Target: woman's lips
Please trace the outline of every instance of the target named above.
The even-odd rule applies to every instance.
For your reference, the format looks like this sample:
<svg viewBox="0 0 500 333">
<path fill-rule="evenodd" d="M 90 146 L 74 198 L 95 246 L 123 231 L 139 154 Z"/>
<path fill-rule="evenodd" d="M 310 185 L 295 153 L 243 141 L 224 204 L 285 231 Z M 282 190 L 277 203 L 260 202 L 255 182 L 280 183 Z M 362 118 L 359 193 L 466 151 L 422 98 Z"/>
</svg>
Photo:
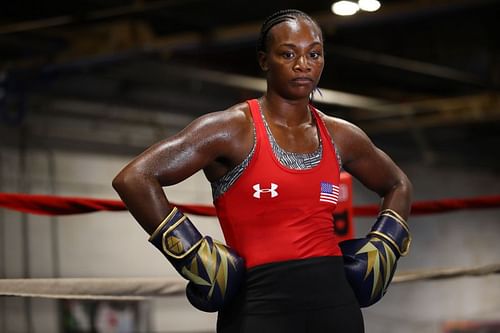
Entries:
<svg viewBox="0 0 500 333">
<path fill-rule="evenodd" d="M 314 81 L 311 78 L 307 77 L 297 77 L 292 80 L 294 83 L 303 85 L 306 84 L 310 84 Z"/>
</svg>

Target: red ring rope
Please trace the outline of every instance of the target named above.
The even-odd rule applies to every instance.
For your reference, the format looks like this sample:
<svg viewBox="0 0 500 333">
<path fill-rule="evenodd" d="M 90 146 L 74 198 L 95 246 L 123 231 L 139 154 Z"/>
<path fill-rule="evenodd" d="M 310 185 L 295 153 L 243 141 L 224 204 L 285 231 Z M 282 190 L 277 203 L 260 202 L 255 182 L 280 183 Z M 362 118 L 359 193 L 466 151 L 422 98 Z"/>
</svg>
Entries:
<svg viewBox="0 0 500 333">
<path fill-rule="evenodd" d="M 27 213 L 43 215 L 62 215 L 77 214 L 101 211 L 122 211 L 127 209 L 121 200 L 103 199 L 98 199 L 79 197 L 68 197 L 49 195 L 10 193 L 0 193 L 0 207 Z M 500 195 L 493 195 L 491 196 L 482 196 L 473 198 L 447 199 L 415 202 L 412 206 L 412 215 L 418 215 L 442 213 L 459 210 L 472 209 L 500 208 Z M 197 215 L 208 216 L 216 216 L 215 209 L 212 205 L 174 204 L 185 212 Z M 354 216 L 374 216 L 378 214 L 379 210 L 379 204 L 354 206 L 353 211 Z"/>
</svg>

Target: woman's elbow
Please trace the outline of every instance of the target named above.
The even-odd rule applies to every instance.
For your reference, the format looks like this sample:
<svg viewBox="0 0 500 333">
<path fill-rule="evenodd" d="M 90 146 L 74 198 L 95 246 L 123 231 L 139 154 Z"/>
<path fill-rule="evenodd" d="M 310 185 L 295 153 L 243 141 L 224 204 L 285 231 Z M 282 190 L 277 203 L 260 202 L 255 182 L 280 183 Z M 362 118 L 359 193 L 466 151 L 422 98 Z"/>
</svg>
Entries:
<svg viewBox="0 0 500 333">
<path fill-rule="evenodd" d="M 115 176 L 112 181 L 112 185 L 113 189 L 117 192 L 120 192 L 120 190 L 124 185 L 125 182 L 123 172 L 121 172 Z"/>
<path fill-rule="evenodd" d="M 126 184 L 126 178 L 127 178 L 124 172 L 125 171 L 121 171 L 113 178 L 112 182 L 112 186 L 115 191 L 119 193 L 125 188 Z"/>
<path fill-rule="evenodd" d="M 117 193 L 120 194 L 126 192 L 127 190 L 136 186 L 139 180 L 139 172 L 134 168 L 128 166 L 122 170 L 116 175 L 112 181 L 112 186 Z"/>
</svg>

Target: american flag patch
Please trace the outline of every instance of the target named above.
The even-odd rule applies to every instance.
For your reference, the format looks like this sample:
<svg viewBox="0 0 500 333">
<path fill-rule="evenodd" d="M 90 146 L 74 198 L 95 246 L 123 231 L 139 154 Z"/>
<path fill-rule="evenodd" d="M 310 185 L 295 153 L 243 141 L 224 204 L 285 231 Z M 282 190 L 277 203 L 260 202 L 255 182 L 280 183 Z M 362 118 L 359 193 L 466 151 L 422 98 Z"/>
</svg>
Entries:
<svg viewBox="0 0 500 333">
<path fill-rule="evenodd" d="M 337 186 L 331 183 L 322 181 L 320 185 L 320 197 L 319 201 L 322 202 L 326 202 L 336 204 L 338 200 L 340 192 L 340 190 L 339 186 Z"/>
</svg>

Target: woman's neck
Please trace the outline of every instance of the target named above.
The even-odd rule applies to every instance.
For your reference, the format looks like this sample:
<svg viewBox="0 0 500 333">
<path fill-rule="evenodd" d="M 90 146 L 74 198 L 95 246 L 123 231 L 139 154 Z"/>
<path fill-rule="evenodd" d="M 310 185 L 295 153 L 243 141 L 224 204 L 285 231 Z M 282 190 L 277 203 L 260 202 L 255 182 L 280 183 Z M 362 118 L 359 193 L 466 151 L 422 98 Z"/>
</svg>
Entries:
<svg viewBox="0 0 500 333">
<path fill-rule="evenodd" d="M 311 123 L 312 119 L 310 111 L 308 106 L 310 102 L 308 98 L 297 100 L 291 100 L 285 99 L 280 96 L 275 95 L 268 92 L 260 99 L 260 103 L 262 110 L 269 120 L 270 120 L 277 125 L 287 127 L 295 127 Z"/>
</svg>

